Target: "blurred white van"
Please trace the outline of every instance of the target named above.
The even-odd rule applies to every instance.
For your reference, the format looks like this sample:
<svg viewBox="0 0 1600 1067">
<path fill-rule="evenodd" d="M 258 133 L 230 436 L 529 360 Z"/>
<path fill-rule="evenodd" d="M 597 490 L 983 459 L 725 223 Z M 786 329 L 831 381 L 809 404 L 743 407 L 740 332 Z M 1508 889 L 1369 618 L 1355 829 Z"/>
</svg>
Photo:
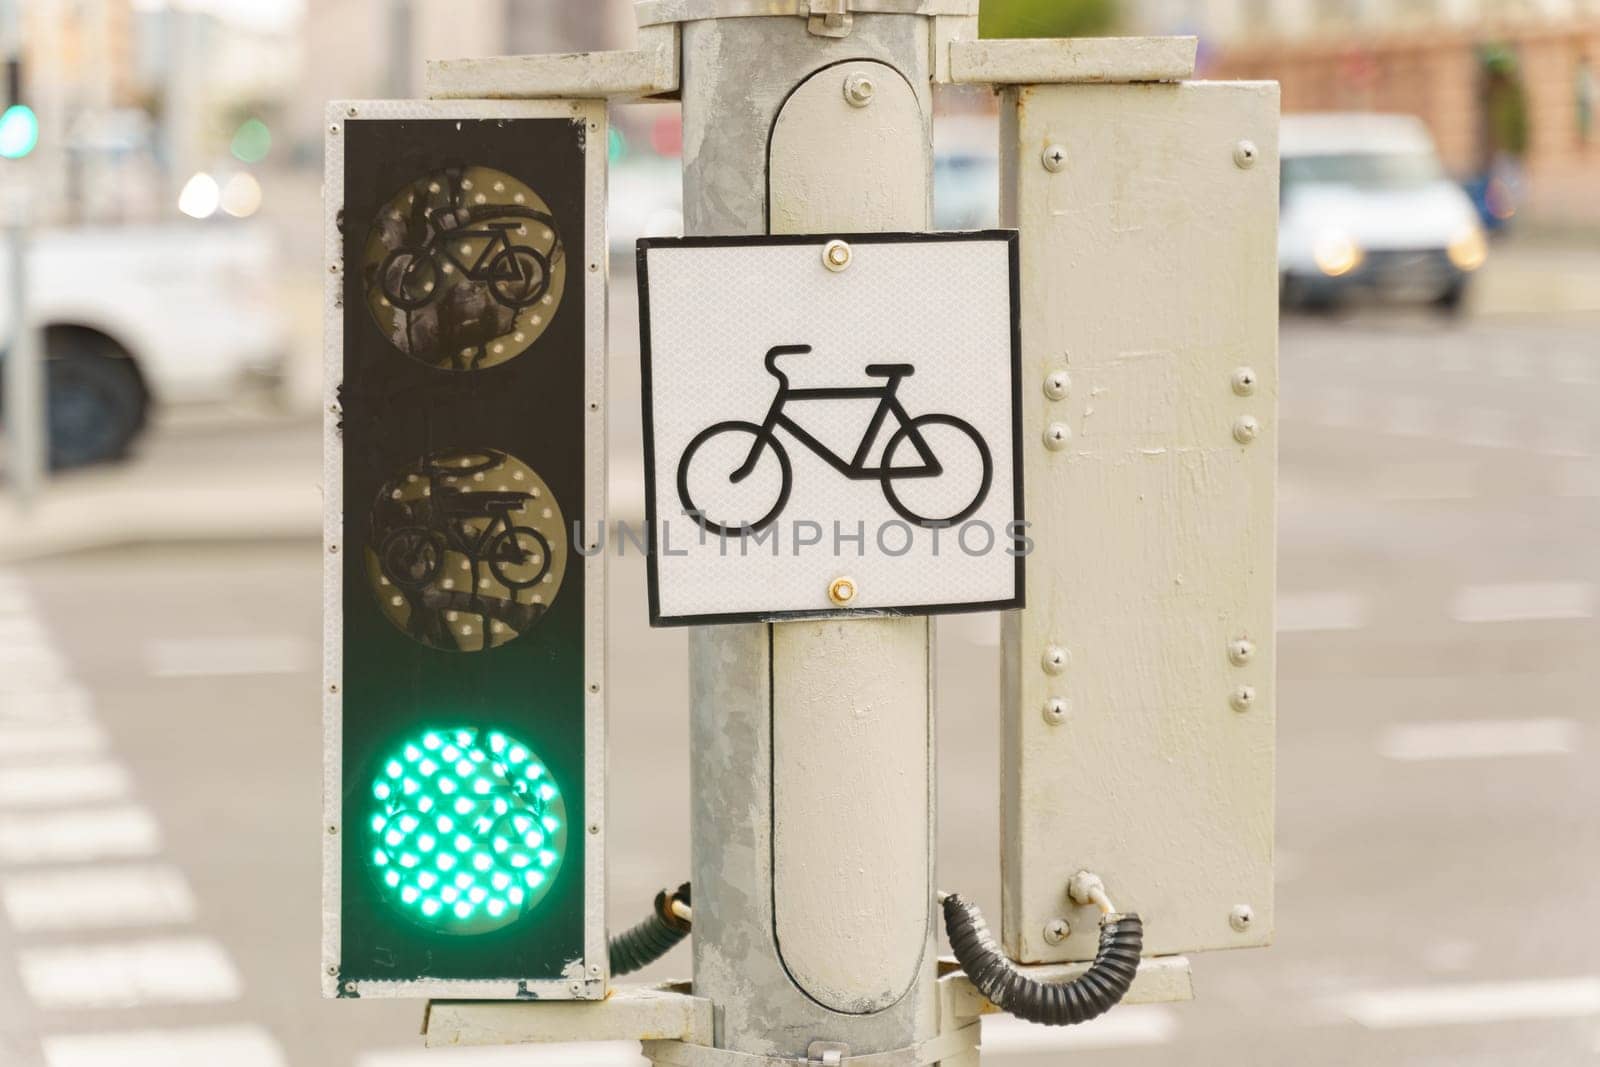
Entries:
<svg viewBox="0 0 1600 1067">
<path fill-rule="evenodd" d="M 1462 307 L 1471 274 L 1485 262 L 1488 246 L 1476 211 L 1467 194 L 1445 174 L 1425 125 L 1413 116 L 1361 113 L 1284 115 L 1280 132 L 1281 194 L 1279 261 L 1284 303 L 1291 305 L 1328 305 L 1357 289 L 1389 300 L 1429 303 L 1451 312 Z"/>
</svg>

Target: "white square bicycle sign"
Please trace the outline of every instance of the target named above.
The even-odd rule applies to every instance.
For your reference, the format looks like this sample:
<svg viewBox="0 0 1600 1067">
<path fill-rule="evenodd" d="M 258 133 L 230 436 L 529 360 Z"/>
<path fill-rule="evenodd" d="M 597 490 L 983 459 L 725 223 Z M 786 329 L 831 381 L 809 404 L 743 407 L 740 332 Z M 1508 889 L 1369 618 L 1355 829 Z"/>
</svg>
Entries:
<svg viewBox="0 0 1600 1067">
<path fill-rule="evenodd" d="M 642 546 L 649 554 L 650 620 L 656 626 L 864 614 L 925 614 L 1021 607 L 1026 540 L 1021 482 L 1017 243 L 1015 231 L 985 232 L 647 239 L 638 255 L 645 442 L 646 531 L 615 530 L 616 551 Z"/>
</svg>

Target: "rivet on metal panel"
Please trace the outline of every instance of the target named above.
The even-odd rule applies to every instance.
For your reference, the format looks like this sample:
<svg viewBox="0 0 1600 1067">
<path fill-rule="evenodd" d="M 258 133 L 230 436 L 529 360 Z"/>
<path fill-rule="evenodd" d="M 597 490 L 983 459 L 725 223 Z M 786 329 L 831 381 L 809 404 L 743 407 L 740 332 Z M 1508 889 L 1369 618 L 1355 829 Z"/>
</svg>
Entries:
<svg viewBox="0 0 1600 1067">
<path fill-rule="evenodd" d="M 353 118 L 358 115 L 358 110 L 356 106 L 352 106 L 347 109 L 347 115 Z"/>
<path fill-rule="evenodd" d="M 331 544 L 327 547 L 330 554 L 335 554 L 338 550 L 337 544 Z"/>
<path fill-rule="evenodd" d="M 330 965 L 327 969 L 327 974 L 330 976 L 336 976 L 338 972 L 338 968 L 337 965 Z"/>
<path fill-rule="evenodd" d="M 1247 711 L 1252 707 L 1256 697 L 1255 689 L 1248 685 L 1241 685 L 1235 689 L 1230 698 L 1230 702 L 1235 711 L 1242 712 Z"/>
<path fill-rule="evenodd" d="M 1245 415 L 1239 417 L 1234 421 L 1233 430 L 1233 436 L 1240 444 L 1248 444 L 1254 441 L 1260 432 L 1260 423 L 1254 416 Z"/>
<path fill-rule="evenodd" d="M 339 267 L 338 263 L 331 263 L 328 268 L 330 273 L 334 274 L 338 273 Z"/>
<path fill-rule="evenodd" d="M 600 831 L 600 828 L 599 824 L 591 823 L 588 828 L 588 832 L 592 835 L 598 835 Z"/>
<path fill-rule="evenodd" d="M 1042 435 L 1044 446 L 1051 451 L 1058 451 L 1066 447 L 1070 441 L 1071 435 L 1070 427 L 1063 423 L 1049 423 Z"/>
<path fill-rule="evenodd" d="M 1065 920 L 1060 918 L 1049 921 L 1044 930 L 1044 940 L 1051 945 L 1057 945 L 1063 942 L 1070 934 L 1070 924 Z"/>
<path fill-rule="evenodd" d="M 852 602 L 859 590 L 854 579 L 848 576 L 841 576 L 836 578 L 830 583 L 827 591 L 829 599 L 836 605 L 844 606 Z"/>
<path fill-rule="evenodd" d="M 1247 169 L 1253 166 L 1259 156 L 1259 151 L 1255 143 L 1245 138 L 1236 143 L 1233 152 L 1233 157 L 1237 166 L 1242 169 Z"/>
<path fill-rule="evenodd" d="M 1070 659 L 1070 652 L 1063 647 L 1056 645 L 1050 645 L 1044 651 L 1041 657 L 1041 667 L 1047 674 L 1058 675 L 1064 671 Z"/>
<path fill-rule="evenodd" d="M 1250 366 L 1241 366 L 1234 371 L 1231 377 L 1233 391 L 1239 396 L 1249 396 L 1254 394 L 1257 382 L 1257 375 Z"/>
<path fill-rule="evenodd" d="M 1235 666 L 1245 666 L 1253 657 L 1255 650 L 1253 642 L 1246 638 L 1238 638 L 1229 642 L 1228 649 L 1228 658 Z"/>
<path fill-rule="evenodd" d="M 327 832 L 331 835 L 336 835 L 338 831 L 337 825 L 329 825 L 327 828 Z"/>
<path fill-rule="evenodd" d="M 1042 154 L 1042 163 L 1046 170 L 1055 173 L 1059 172 L 1064 168 L 1067 157 L 1066 149 L 1062 145 L 1052 143 L 1045 148 Z"/>
<path fill-rule="evenodd" d="M 844 96 L 848 103 L 855 107 L 864 107 L 870 104 L 875 92 L 875 84 L 869 76 L 859 73 L 849 75 L 845 80 L 843 87 Z"/>
<path fill-rule="evenodd" d="M 1070 701 L 1064 698 L 1052 697 L 1045 701 L 1042 710 L 1043 719 L 1050 725 L 1059 725 L 1066 720 L 1070 712 Z"/>
<path fill-rule="evenodd" d="M 573 994 L 578 995 L 583 992 L 583 983 L 580 981 L 573 981 L 569 983 L 569 991 Z"/>
<path fill-rule="evenodd" d="M 355 981 L 346 981 L 343 986 L 345 992 L 350 993 L 356 992 L 357 987 Z"/>
<path fill-rule="evenodd" d="M 1229 924 L 1235 931 L 1244 932 L 1248 930 L 1253 922 L 1253 909 L 1247 905 L 1240 904 L 1233 907 L 1229 914 Z"/>
<path fill-rule="evenodd" d="M 852 257 L 852 250 L 848 243 L 841 240 L 835 239 L 827 242 L 824 247 L 822 256 L 824 265 L 831 271 L 840 272 L 846 269 L 850 264 Z"/>
<path fill-rule="evenodd" d="M 328 131 L 330 135 L 337 135 L 339 132 L 339 128 L 338 124 L 330 124 Z"/>
<path fill-rule="evenodd" d="M 1055 371 L 1044 378 L 1043 389 L 1045 396 L 1052 400 L 1060 400 L 1065 398 L 1069 395 L 1071 384 L 1070 377 L 1066 371 Z"/>
</svg>

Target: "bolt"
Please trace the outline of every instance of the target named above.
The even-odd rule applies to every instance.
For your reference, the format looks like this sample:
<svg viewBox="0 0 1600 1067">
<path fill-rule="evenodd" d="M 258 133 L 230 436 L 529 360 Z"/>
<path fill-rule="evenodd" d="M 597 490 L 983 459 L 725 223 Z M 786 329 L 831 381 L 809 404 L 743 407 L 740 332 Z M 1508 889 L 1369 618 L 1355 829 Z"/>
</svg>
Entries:
<svg viewBox="0 0 1600 1067">
<path fill-rule="evenodd" d="M 1234 371 L 1231 377 L 1233 391 L 1240 396 L 1249 396 L 1254 394 L 1257 382 L 1257 378 L 1253 368 L 1246 366 L 1241 366 Z"/>
<path fill-rule="evenodd" d="M 1233 150 L 1233 158 L 1237 166 L 1241 169 L 1248 169 L 1253 166 L 1259 155 L 1259 150 L 1253 141 L 1246 139 L 1238 141 Z"/>
<path fill-rule="evenodd" d="M 1241 904 L 1233 907 L 1230 911 L 1228 920 L 1230 925 L 1235 931 L 1244 932 L 1249 929 L 1253 922 L 1253 909 L 1247 905 Z"/>
<path fill-rule="evenodd" d="M 331 263 L 328 269 L 331 274 L 336 274 L 339 269 L 339 265 L 336 263 Z"/>
<path fill-rule="evenodd" d="M 572 981 L 569 985 L 569 991 L 575 995 L 581 995 L 583 991 L 583 983 L 580 981 Z"/>
<path fill-rule="evenodd" d="M 1070 711 L 1070 702 L 1064 698 L 1056 697 L 1051 697 L 1044 703 L 1042 711 L 1043 717 L 1047 724 L 1054 725 L 1060 725 L 1065 721 Z"/>
<path fill-rule="evenodd" d="M 826 243 L 823 250 L 823 262 L 828 269 L 835 272 L 841 272 L 849 266 L 852 258 L 852 249 L 845 241 L 835 239 Z"/>
<path fill-rule="evenodd" d="M 589 833 L 592 835 L 598 835 L 600 831 L 600 826 L 596 823 L 591 823 L 588 828 Z"/>
<path fill-rule="evenodd" d="M 1042 153 L 1042 163 L 1046 170 L 1055 173 L 1059 172 L 1064 168 L 1067 157 L 1066 149 L 1062 145 L 1053 143 L 1047 146 Z"/>
<path fill-rule="evenodd" d="M 857 584 L 853 578 L 846 576 L 841 576 L 836 578 L 830 583 L 827 591 L 829 599 L 836 605 L 844 606 L 850 603 L 856 597 L 858 590 Z"/>
<path fill-rule="evenodd" d="M 331 825 L 327 827 L 327 832 L 331 835 L 336 835 L 338 831 L 336 825 Z"/>
<path fill-rule="evenodd" d="M 338 549 L 337 544 L 329 544 L 328 549 L 329 553 L 332 554 L 337 553 Z"/>
<path fill-rule="evenodd" d="M 1246 638 L 1239 638 L 1229 642 L 1228 647 L 1228 658 L 1235 666 L 1245 666 L 1253 657 L 1256 648 L 1253 643 Z"/>
<path fill-rule="evenodd" d="M 1042 436 L 1045 447 L 1052 451 L 1058 451 L 1066 447 L 1071 437 L 1070 427 L 1063 423 L 1056 422 L 1048 425 Z"/>
<path fill-rule="evenodd" d="M 345 982 L 343 987 L 345 992 L 352 993 L 356 992 L 356 983 L 352 981 Z"/>
<path fill-rule="evenodd" d="M 844 97 L 850 105 L 859 108 L 867 106 L 871 101 L 875 92 L 875 85 L 871 78 L 864 74 L 856 73 L 849 76 L 845 79 L 843 87 Z"/>
<path fill-rule="evenodd" d="M 1254 416 L 1245 415 L 1237 418 L 1234 423 L 1232 432 L 1235 440 L 1242 444 L 1248 444 L 1254 441 L 1260 432 L 1260 423 Z"/>
<path fill-rule="evenodd" d="M 598 978 L 600 975 L 600 969 L 597 963 L 589 966 L 588 971 L 591 976 Z"/>
<path fill-rule="evenodd" d="M 1044 378 L 1043 389 L 1045 396 L 1052 400 L 1060 400 L 1066 398 L 1070 391 L 1071 381 L 1066 371 L 1055 371 Z"/>
<path fill-rule="evenodd" d="M 337 976 L 338 970 L 337 965 L 330 965 L 327 969 L 326 973 L 330 976 Z"/>
<path fill-rule="evenodd" d="M 339 691 L 339 687 L 337 683 L 331 683 L 328 688 L 330 693 L 336 693 Z"/>
<path fill-rule="evenodd" d="M 591 683 L 588 687 L 589 692 L 592 694 L 596 694 L 600 692 L 600 687 L 598 683 Z"/>
<path fill-rule="evenodd" d="M 1049 921 L 1044 930 L 1044 938 L 1048 944 L 1057 945 L 1063 942 L 1070 935 L 1070 924 L 1065 920 L 1060 918 Z"/>
<path fill-rule="evenodd" d="M 339 127 L 337 123 L 329 125 L 328 131 L 330 135 L 337 135 L 339 132 Z"/>
<path fill-rule="evenodd" d="M 347 111 L 347 115 L 352 118 L 358 116 L 358 109 L 354 106 L 350 106 Z"/>
<path fill-rule="evenodd" d="M 1042 669 L 1048 674 L 1059 675 L 1064 671 L 1070 659 L 1070 653 L 1065 648 L 1055 645 L 1050 645 L 1044 651 L 1041 658 Z"/>
<path fill-rule="evenodd" d="M 1230 702 L 1235 711 L 1242 712 L 1248 711 L 1252 707 L 1256 697 L 1255 689 L 1247 684 L 1236 687 L 1230 698 Z"/>
</svg>

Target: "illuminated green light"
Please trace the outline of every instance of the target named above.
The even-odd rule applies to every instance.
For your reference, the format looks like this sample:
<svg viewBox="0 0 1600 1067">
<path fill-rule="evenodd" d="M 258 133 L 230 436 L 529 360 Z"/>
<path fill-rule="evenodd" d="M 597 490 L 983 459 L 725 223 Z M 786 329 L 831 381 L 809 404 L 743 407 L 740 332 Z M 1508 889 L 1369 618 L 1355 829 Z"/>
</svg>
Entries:
<svg viewBox="0 0 1600 1067">
<path fill-rule="evenodd" d="M 246 163 L 256 163 L 265 158 L 271 148 L 271 134 L 267 125 L 257 118 L 249 118 L 238 127 L 232 139 L 230 150 L 234 157 Z"/>
<path fill-rule="evenodd" d="M 451 934 L 477 934 L 505 927 L 533 912 L 553 884 L 565 851 L 567 818 L 560 789 L 527 746 L 501 732 L 459 726 L 427 731 L 403 740 L 380 762 L 372 786 L 374 804 L 369 823 L 373 837 L 372 868 L 386 898 L 399 910 L 434 929 Z"/>
<path fill-rule="evenodd" d="M 39 122 L 33 110 L 25 104 L 13 104 L 0 115 L 0 156 L 9 159 L 20 159 L 31 153 L 38 143 Z"/>
</svg>

